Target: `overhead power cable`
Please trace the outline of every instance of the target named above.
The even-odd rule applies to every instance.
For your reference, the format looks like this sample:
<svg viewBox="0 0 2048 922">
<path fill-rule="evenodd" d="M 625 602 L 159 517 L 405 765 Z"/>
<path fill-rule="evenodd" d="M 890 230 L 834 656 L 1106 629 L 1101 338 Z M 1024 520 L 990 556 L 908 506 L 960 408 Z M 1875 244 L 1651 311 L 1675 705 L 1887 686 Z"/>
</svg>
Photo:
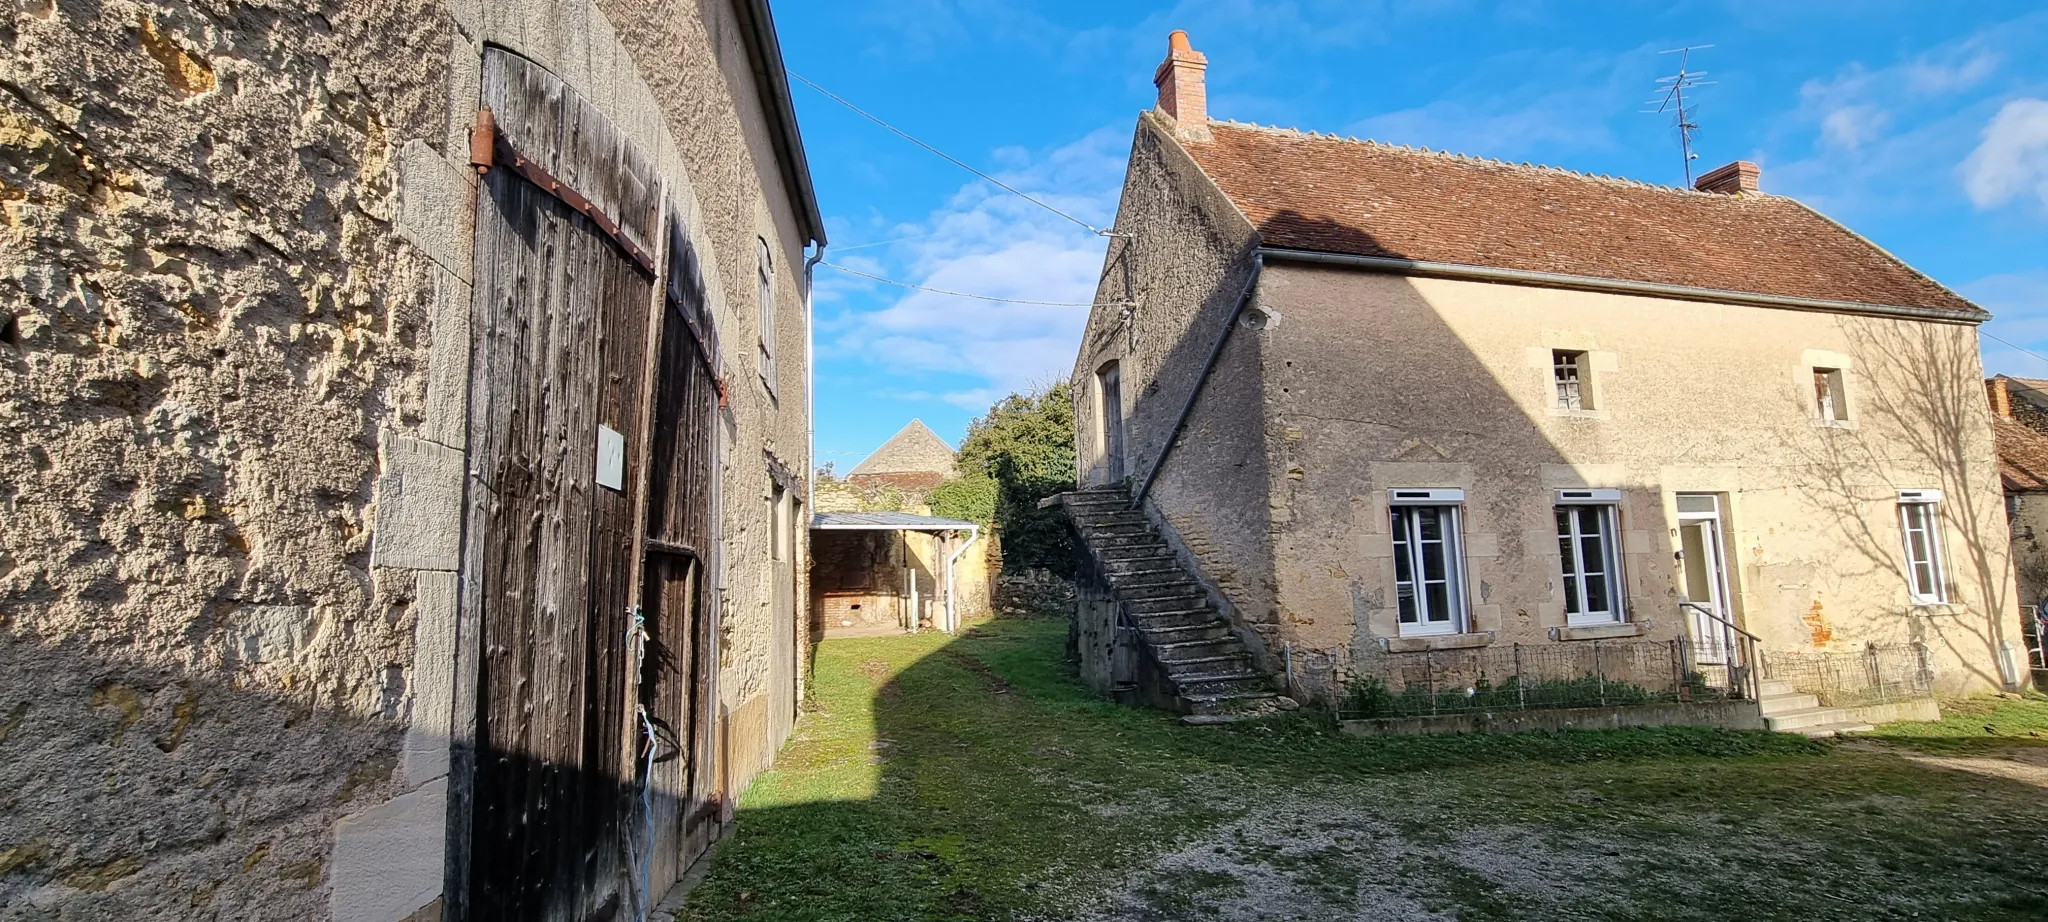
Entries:
<svg viewBox="0 0 2048 922">
<path fill-rule="evenodd" d="M 833 246 L 833 252 L 842 253 L 852 250 L 881 246 L 933 237 L 941 232 L 933 232 L 845 246 Z"/>
<path fill-rule="evenodd" d="M 845 273 L 889 285 L 938 294 L 1000 303 L 1060 307 L 1095 307 L 1093 302 L 1065 302 L 1006 298 L 947 290 L 893 280 L 826 261 L 819 264 Z"/>
<path fill-rule="evenodd" d="M 2035 358 L 2044 362 L 2048 362 L 2048 358 L 2040 354 L 1985 331 L 1980 326 L 1978 332 L 1983 336 L 1993 340 L 2015 350 Z"/>
<path fill-rule="evenodd" d="M 1110 232 L 1096 227 L 1016 188 L 950 155 L 881 119 L 793 71 L 786 71 L 789 76 L 876 124 L 992 184 L 1043 208 L 1100 236 L 1115 236 Z"/>
</svg>

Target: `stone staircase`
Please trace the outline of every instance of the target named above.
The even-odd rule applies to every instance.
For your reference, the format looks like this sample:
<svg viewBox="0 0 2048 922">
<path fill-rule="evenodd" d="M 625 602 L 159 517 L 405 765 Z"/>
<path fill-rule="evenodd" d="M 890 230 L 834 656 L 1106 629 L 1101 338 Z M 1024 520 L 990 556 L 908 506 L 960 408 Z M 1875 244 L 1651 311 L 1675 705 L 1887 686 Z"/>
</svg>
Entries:
<svg viewBox="0 0 2048 922">
<path fill-rule="evenodd" d="M 1253 669 L 1251 655 L 1224 615 L 1215 608 L 1199 581 L 1182 567 L 1171 549 L 1143 513 L 1133 508 L 1123 487 L 1097 487 L 1064 494 L 1061 500 L 1083 545 L 1109 589 L 1135 623 L 1141 656 L 1149 656 L 1161 669 L 1170 688 L 1162 689 L 1184 715 L 1183 722 L 1196 724 L 1228 722 L 1296 708 L 1296 702 L 1273 691 L 1268 680 Z"/>
<path fill-rule="evenodd" d="M 1856 721 L 1842 709 L 1821 706 L 1816 695 L 1799 693 L 1783 681 L 1765 680 L 1759 685 L 1759 705 L 1767 727 L 1773 731 L 1797 733 L 1812 737 L 1831 737 L 1843 732 L 1873 730 L 1873 725 Z"/>
</svg>

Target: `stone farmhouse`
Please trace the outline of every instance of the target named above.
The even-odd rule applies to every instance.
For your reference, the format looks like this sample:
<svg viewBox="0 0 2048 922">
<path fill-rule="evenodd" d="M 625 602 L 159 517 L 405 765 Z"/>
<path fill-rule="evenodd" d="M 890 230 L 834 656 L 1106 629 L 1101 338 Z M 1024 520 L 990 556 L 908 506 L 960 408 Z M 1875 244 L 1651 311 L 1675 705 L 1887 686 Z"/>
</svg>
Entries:
<svg viewBox="0 0 2048 922">
<path fill-rule="evenodd" d="M 640 918 L 729 822 L 735 796 L 785 740 L 802 693 L 809 421 L 807 247 L 825 242 L 767 4 L 761 0 L 542 0 L 148 5 L 30 3 L 9 14 L 0 83 L 0 635 L 0 916 L 58 919 L 574 920 Z"/>
<path fill-rule="evenodd" d="M 1082 492 L 1065 497 L 1095 568 L 1076 636 L 1090 680 L 1194 713 L 1337 699 L 1366 680 L 1401 689 L 1443 680 L 1444 662 L 1561 663 L 1561 681 L 1618 652 L 1673 651 L 1641 667 L 1642 680 L 1679 693 L 1726 681 L 1737 698 L 1780 697 L 1799 712 L 1770 726 L 1819 729 L 1843 720 L 1771 676 L 1820 655 L 1903 655 L 1920 687 L 1956 692 L 2016 688 L 2023 678 L 2018 607 L 1975 330 L 1988 314 L 1837 223 L 1791 199 L 1762 192 L 1758 167 L 1740 162 L 1704 174 L 1691 190 L 1209 118 L 1203 57 L 1177 32 L 1157 73 L 1158 107 L 1139 116 L 1112 244 L 1072 377 Z"/>
</svg>

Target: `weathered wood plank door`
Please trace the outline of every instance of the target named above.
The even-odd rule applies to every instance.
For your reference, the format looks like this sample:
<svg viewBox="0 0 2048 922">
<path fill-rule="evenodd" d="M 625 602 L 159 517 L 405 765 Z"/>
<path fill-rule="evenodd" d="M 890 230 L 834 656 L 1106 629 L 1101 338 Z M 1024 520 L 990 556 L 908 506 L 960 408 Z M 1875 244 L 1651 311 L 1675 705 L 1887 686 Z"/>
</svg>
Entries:
<svg viewBox="0 0 2048 922">
<path fill-rule="evenodd" d="M 549 73 L 514 55 L 493 48 L 486 52 L 483 94 L 501 135 L 500 162 L 481 178 L 475 259 L 466 602 L 481 633 L 466 918 L 580 922 L 622 917 L 638 802 L 634 795 L 631 632 L 638 553 L 634 472 L 619 469 L 640 456 L 653 274 L 627 250 L 653 240 L 660 200 L 652 167 L 592 108 Z"/>
<path fill-rule="evenodd" d="M 658 764 L 651 782 L 656 805 L 653 879 L 672 881 L 709 845 L 719 819 L 715 734 L 716 598 L 705 579 L 717 537 L 714 524 L 719 394 L 716 373 L 717 345 L 695 251 L 680 219 L 670 218 L 667 276 L 655 385 L 647 505 L 647 567 L 643 585 L 645 616 L 654 651 L 641 688 L 641 704 L 655 720 L 672 729 L 681 757 Z"/>
</svg>

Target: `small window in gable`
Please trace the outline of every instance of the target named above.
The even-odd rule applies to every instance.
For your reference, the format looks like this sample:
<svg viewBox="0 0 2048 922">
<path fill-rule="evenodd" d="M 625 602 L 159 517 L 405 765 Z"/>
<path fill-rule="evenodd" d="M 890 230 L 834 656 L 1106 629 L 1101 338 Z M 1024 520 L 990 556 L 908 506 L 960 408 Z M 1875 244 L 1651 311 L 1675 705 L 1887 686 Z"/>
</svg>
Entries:
<svg viewBox="0 0 2048 922">
<path fill-rule="evenodd" d="M 1553 350 L 1553 373 L 1557 408 L 1568 410 L 1592 409 L 1590 390 L 1586 385 L 1588 368 L 1587 353 L 1580 351 Z"/>
<path fill-rule="evenodd" d="M 1845 422 L 1849 417 L 1844 388 L 1843 374 L 1840 369 L 1815 367 L 1813 371 L 1815 398 L 1815 409 L 1819 420 L 1823 422 Z"/>
</svg>

